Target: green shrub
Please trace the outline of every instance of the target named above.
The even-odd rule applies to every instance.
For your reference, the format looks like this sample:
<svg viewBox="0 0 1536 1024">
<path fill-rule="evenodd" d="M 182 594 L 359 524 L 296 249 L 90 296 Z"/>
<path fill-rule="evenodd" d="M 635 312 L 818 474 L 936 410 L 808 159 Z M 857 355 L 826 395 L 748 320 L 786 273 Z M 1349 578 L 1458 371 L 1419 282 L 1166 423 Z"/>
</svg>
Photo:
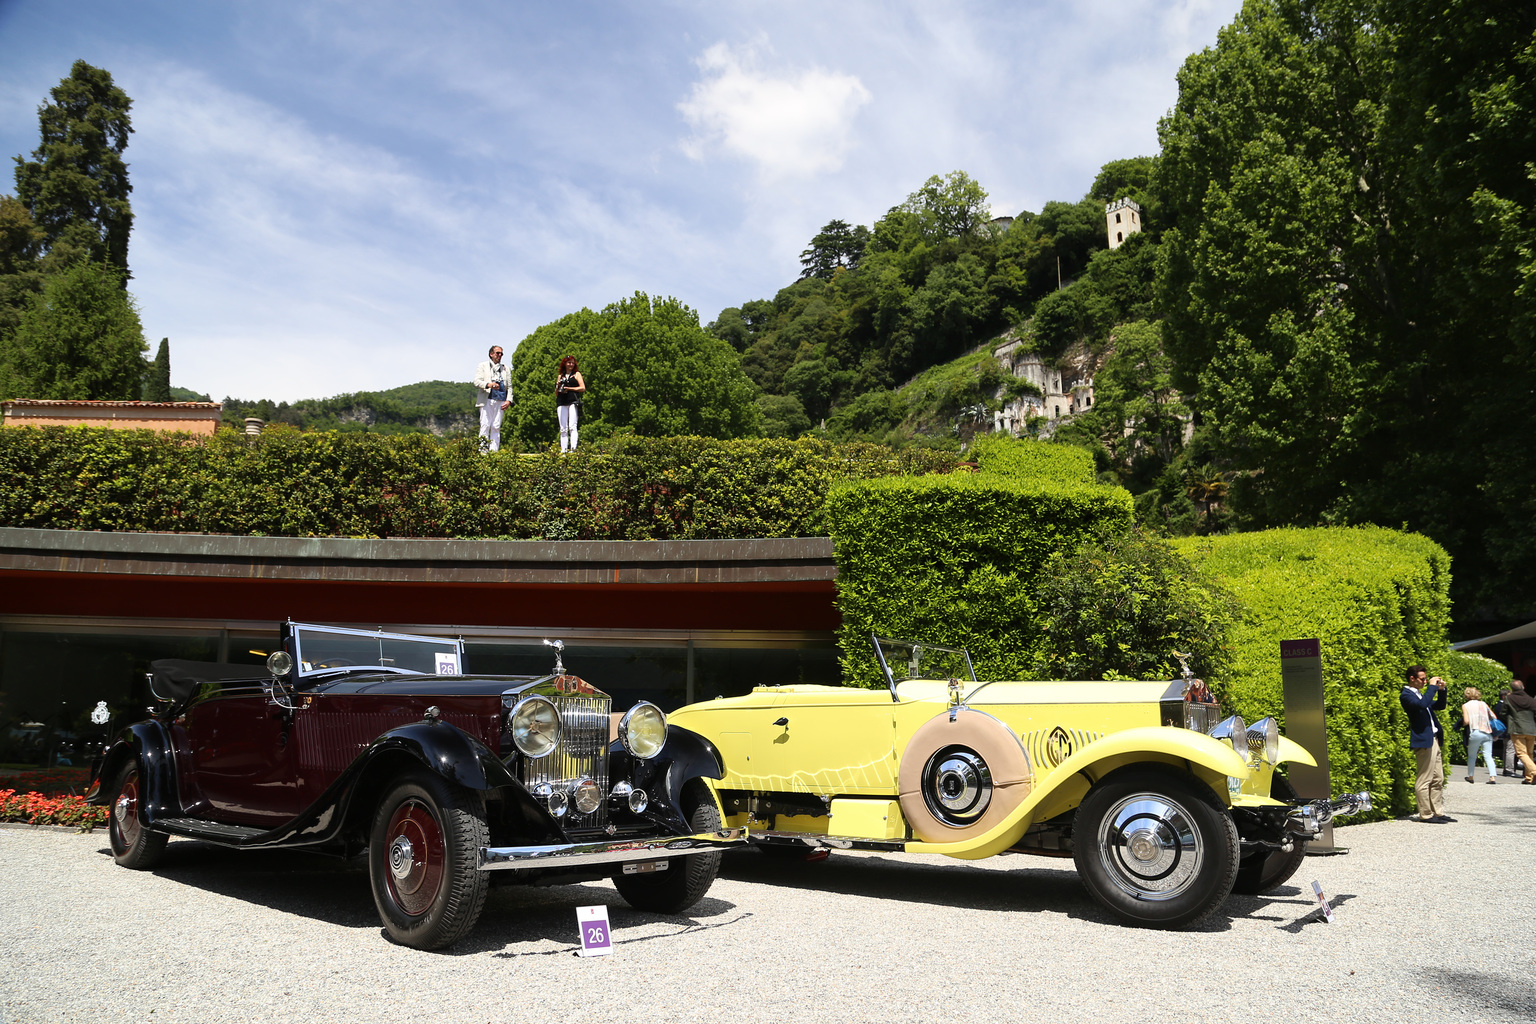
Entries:
<svg viewBox="0 0 1536 1024">
<path fill-rule="evenodd" d="M 200 532 L 244 535 L 391 537 L 491 537 L 569 539 L 705 539 L 826 535 L 823 500 L 834 481 L 947 471 L 958 462 L 954 453 L 917 448 L 897 452 L 872 444 L 839 444 L 817 439 L 621 438 L 562 457 L 553 450 L 534 455 L 482 452 L 474 439 L 270 429 L 254 439 L 226 430 L 206 439 L 148 431 L 89 428 L 0 428 L 0 525 L 112 531 Z"/>
<path fill-rule="evenodd" d="M 987 434 L 976 438 L 970 449 L 981 470 L 1019 478 L 1047 479 L 1066 484 L 1093 484 L 1096 478 L 1092 452 L 1078 446 L 1011 439 L 1001 434 Z"/>
<path fill-rule="evenodd" d="M 1123 489 L 1061 480 L 1070 459 L 1057 461 L 1052 454 L 1033 458 L 1035 448 L 1056 448 L 1037 442 L 1001 442 L 982 462 L 1007 470 L 925 477 L 885 478 L 839 484 L 827 496 L 827 522 L 836 543 L 843 677 L 848 684 L 883 686 L 869 643 L 869 633 L 969 647 L 981 678 L 1024 678 L 1042 656 L 1035 597 L 1042 569 L 1054 553 L 1068 551 L 1101 532 L 1122 533 L 1132 524 L 1132 499 Z"/>
<path fill-rule="evenodd" d="M 1210 680 L 1226 705 L 1250 722 L 1271 715 L 1285 721 L 1278 646 L 1283 639 L 1319 638 L 1323 663 L 1329 758 L 1334 792 L 1370 790 L 1375 806 L 1371 819 L 1404 813 L 1413 808 L 1414 759 L 1409 749 L 1406 717 L 1397 698 L 1409 664 L 1444 665 L 1448 614 L 1449 557 L 1439 545 L 1419 535 L 1369 527 L 1290 529 L 1175 541 L 1175 546 L 1239 600 L 1244 616 L 1230 634 L 1230 667 Z"/>
</svg>

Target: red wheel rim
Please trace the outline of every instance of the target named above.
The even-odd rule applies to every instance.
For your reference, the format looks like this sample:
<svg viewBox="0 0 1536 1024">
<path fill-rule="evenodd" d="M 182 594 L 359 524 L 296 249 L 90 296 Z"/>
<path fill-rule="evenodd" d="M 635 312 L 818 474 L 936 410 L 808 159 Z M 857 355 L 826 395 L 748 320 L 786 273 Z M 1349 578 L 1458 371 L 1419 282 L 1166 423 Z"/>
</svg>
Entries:
<svg viewBox="0 0 1536 1024">
<path fill-rule="evenodd" d="M 442 829 L 434 811 L 426 804 L 414 798 L 405 801 L 394 811 L 385 833 L 385 875 L 393 901 L 408 916 L 419 916 L 427 912 L 435 901 L 444 877 L 445 849 Z"/>
<path fill-rule="evenodd" d="M 127 776 L 115 801 L 112 812 L 113 822 L 121 844 L 126 849 L 134 845 L 140 835 L 138 774 L 132 770 Z"/>
</svg>

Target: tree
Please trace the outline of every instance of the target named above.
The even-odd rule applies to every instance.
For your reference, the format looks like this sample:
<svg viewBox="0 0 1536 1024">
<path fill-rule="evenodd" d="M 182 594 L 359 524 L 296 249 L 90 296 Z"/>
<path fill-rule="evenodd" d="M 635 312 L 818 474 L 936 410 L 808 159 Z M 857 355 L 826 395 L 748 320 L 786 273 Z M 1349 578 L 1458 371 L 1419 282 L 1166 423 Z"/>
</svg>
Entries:
<svg viewBox="0 0 1536 1024">
<path fill-rule="evenodd" d="M 50 92 L 53 100 L 38 109 L 41 140 L 30 161 L 16 157 L 16 194 L 43 233 L 43 244 L 53 265 L 63 265 L 81 259 L 107 263 L 119 269 L 126 288 L 128 243 L 132 223 L 127 166 L 121 157 L 132 131 L 128 96 L 114 84 L 110 73 L 77 59 L 69 76 Z"/>
<path fill-rule="evenodd" d="M 38 262 L 44 234 L 36 225 L 24 204 L 9 195 L 0 195 L 0 346 L 14 328 L 28 297 L 41 289 L 43 276 Z"/>
<path fill-rule="evenodd" d="M 837 268 L 856 269 L 863 255 L 869 240 L 869 230 L 863 226 L 851 227 L 843 220 L 833 220 L 824 226 L 801 256 L 801 262 L 804 269 L 801 277 L 815 277 L 830 281 Z"/>
<path fill-rule="evenodd" d="M 513 362 L 514 404 L 510 413 L 511 433 L 526 449 L 549 444 L 556 435 L 554 376 L 560 358 L 575 355 L 589 389 L 581 408 L 582 435 L 595 441 L 621 431 L 646 436 L 696 435 L 721 438 L 756 436 L 759 428 L 758 388 L 747 378 L 731 345 L 703 330 L 694 311 L 675 299 L 654 299 L 639 293 L 610 305 L 599 312 L 583 309 L 537 329 L 517 346 Z"/>
<path fill-rule="evenodd" d="M 925 235 L 930 238 L 959 237 L 975 233 L 989 220 L 988 192 L 964 171 L 956 170 L 944 176 L 933 175 L 901 205 L 900 210 L 917 215 Z"/>
<path fill-rule="evenodd" d="M 138 400 L 145 369 L 144 355 L 147 350 L 134 300 L 122 287 L 121 270 L 101 263 L 80 262 L 46 278 L 41 293 L 29 298 L 10 337 L 0 339 L 0 389 L 9 397 L 81 400 Z"/>
<path fill-rule="evenodd" d="M 144 390 L 144 400 L 154 402 L 172 402 L 170 360 L 168 338 L 162 338 L 156 356 L 147 373 Z"/>
</svg>

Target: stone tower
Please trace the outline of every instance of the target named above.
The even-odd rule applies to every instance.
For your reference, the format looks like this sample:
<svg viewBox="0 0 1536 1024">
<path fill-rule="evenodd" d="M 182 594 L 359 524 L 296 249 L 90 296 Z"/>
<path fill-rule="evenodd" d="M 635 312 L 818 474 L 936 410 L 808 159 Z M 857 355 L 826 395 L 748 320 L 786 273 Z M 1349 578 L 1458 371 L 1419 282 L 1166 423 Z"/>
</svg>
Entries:
<svg viewBox="0 0 1536 1024">
<path fill-rule="evenodd" d="M 1142 230 L 1141 206 L 1129 198 L 1122 198 L 1106 204 L 1106 216 L 1108 243 L 1110 249 L 1118 248 L 1129 235 Z"/>
</svg>

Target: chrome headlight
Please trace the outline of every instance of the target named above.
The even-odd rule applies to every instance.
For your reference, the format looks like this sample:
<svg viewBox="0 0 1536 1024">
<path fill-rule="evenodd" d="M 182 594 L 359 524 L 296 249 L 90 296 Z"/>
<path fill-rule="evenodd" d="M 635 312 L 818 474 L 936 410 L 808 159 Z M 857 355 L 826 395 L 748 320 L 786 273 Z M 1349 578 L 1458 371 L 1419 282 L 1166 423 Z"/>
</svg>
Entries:
<svg viewBox="0 0 1536 1024">
<path fill-rule="evenodd" d="M 1278 762 L 1280 737 L 1278 722 L 1274 717 L 1265 717 L 1247 728 L 1247 751 L 1250 764 L 1267 763 L 1272 765 Z"/>
<path fill-rule="evenodd" d="M 568 794 L 563 790 L 558 790 L 547 783 L 540 783 L 534 787 L 533 794 L 535 798 L 543 802 L 551 815 L 556 818 L 560 818 L 567 813 L 569 802 Z"/>
<path fill-rule="evenodd" d="M 514 707 L 509 717 L 509 729 L 514 744 L 521 753 L 530 758 L 541 758 L 554 750 L 559 741 L 561 724 L 559 714 L 553 702 L 541 696 L 529 696 L 518 702 Z"/>
<path fill-rule="evenodd" d="M 1213 738 L 1230 744 L 1235 752 L 1247 763 L 1249 754 L 1247 727 L 1241 715 L 1233 715 L 1223 720 L 1210 730 L 1209 735 Z"/>
<path fill-rule="evenodd" d="M 666 717 L 658 706 L 643 701 L 638 703 L 623 716 L 618 728 L 618 736 L 624 748 L 633 756 L 642 760 L 652 758 L 659 754 L 666 741 Z"/>
</svg>

